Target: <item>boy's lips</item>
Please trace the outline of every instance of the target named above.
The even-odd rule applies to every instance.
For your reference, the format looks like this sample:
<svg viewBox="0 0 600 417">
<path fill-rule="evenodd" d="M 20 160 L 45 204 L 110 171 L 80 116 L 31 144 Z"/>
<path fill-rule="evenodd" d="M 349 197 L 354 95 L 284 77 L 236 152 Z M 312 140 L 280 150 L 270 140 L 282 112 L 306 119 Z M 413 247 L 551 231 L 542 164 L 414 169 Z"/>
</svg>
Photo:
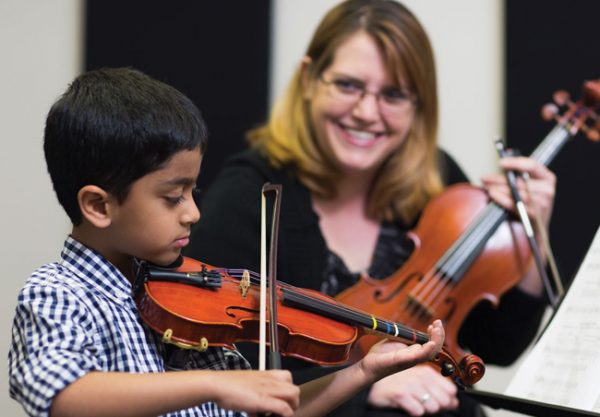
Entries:
<svg viewBox="0 0 600 417">
<path fill-rule="evenodd" d="M 175 240 L 175 246 L 177 247 L 182 248 L 188 245 L 189 243 L 189 237 L 186 236 L 186 237 L 179 238 Z"/>
</svg>

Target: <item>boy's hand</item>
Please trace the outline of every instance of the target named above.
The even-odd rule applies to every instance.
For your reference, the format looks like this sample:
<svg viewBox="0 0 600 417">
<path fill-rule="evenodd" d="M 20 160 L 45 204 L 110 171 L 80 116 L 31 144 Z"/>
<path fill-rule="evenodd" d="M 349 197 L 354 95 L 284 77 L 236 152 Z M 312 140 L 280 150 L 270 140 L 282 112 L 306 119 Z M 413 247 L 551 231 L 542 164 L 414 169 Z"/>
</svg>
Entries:
<svg viewBox="0 0 600 417">
<path fill-rule="evenodd" d="M 433 324 L 428 327 L 428 332 L 430 341 L 422 345 L 416 344 L 407 347 L 405 344 L 393 341 L 385 340 L 373 346 L 367 354 L 359 363 L 367 379 L 373 383 L 384 377 L 411 367 L 419 363 L 427 361 L 435 357 L 440 351 L 443 345 L 445 333 L 442 324 L 440 320 L 436 320 Z"/>
<path fill-rule="evenodd" d="M 268 371 L 237 371 L 215 372 L 214 388 L 218 389 L 216 401 L 221 407 L 232 410 L 245 411 L 252 415 L 260 413 L 271 413 L 283 417 L 292 416 L 299 405 L 300 388 L 293 384 L 290 372 L 285 370 L 270 370 Z"/>
</svg>

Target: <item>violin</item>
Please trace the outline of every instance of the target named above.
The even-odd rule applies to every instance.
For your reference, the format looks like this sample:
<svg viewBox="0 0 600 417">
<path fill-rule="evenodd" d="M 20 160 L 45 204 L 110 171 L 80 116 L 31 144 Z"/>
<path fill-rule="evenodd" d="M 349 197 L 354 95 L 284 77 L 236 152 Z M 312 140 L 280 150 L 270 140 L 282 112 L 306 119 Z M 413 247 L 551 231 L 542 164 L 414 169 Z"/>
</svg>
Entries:
<svg viewBox="0 0 600 417">
<path fill-rule="evenodd" d="M 219 346 L 234 349 L 234 343 L 244 341 L 257 342 L 259 333 L 259 289 L 251 272 L 247 271 L 216 268 L 184 256 L 182 265 L 175 269 L 152 266 L 144 262 L 139 265 L 134 286 L 134 295 L 141 318 L 152 329 L 162 335 L 163 342 L 173 344 L 184 349 L 206 350 L 210 346 Z M 312 290 L 298 288 L 279 282 L 276 286 L 278 317 L 277 321 L 279 349 L 282 354 L 322 365 L 340 364 L 348 360 L 352 346 L 363 334 L 374 333 L 413 343 L 426 343 L 429 339 L 427 334 L 410 328 L 402 324 L 385 320 L 344 304 L 330 297 Z M 439 367 L 443 375 L 449 376 L 460 386 L 469 386 L 480 380 L 486 370 L 483 363 L 476 355 L 466 355 L 459 363 L 444 349 L 431 361 Z"/>
<path fill-rule="evenodd" d="M 412 254 L 399 270 L 387 278 L 377 280 L 364 276 L 354 285 L 336 296 L 337 300 L 349 305 L 371 311 L 390 320 L 400 321 L 416 329 L 424 329 L 433 319 L 442 319 L 445 329 L 445 347 L 455 358 L 466 355 L 457 342 L 457 335 L 468 313 L 480 302 L 485 300 L 497 306 L 502 294 L 517 285 L 532 261 L 528 240 L 521 224 L 513 220 L 505 209 L 488 200 L 484 190 L 467 184 L 450 186 L 426 205 L 416 228 L 407 234 L 414 246 Z M 574 103 L 569 100 L 568 93 L 560 91 L 554 94 L 555 104 L 546 105 L 542 111 L 543 118 L 556 120 L 557 124 L 530 156 L 547 166 L 569 140 L 581 130 L 592 141 L 600 140 L 600 120 L 594 111 L 600 100 L 600 80 L 585 82 L 583 99 Z M 359 342 L 361 350 L 366 351 L 379 339 L 368 335 Z M 567 109 L 561 116 L 558 106 Z"/>
</svg>

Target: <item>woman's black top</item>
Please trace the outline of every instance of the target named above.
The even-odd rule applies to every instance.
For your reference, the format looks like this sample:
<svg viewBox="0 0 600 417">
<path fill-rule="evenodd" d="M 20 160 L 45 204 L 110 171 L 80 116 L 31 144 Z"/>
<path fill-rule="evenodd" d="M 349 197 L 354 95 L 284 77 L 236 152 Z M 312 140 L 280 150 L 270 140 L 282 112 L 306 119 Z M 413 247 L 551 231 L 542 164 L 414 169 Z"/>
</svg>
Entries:
<svg viewBox="0 0 600 417">
<path fill-rule="evenodd" d="M 230 268 L 241 268 L 259 272 L 260 258 L 260 221 L 261 189 L 264 183 L 282 184 L 282 191 L 277 270 L 278 280 L 300 287 L 318 290 L 334 296 L 357 281 L 359 274 L 349 271 L 341 259 L 328 249 L 320 229 L 318 216 L 313 210 L 309 191 L 287 170 L 273 168 L 257 150 L 250 149 L 231 158 L 211 186 L 201 203 L 201 219 L 192 232 L 191 242 L 184 254 L 212 265 Z M 481 357 L 485 363 L 508 365 L 516 359 L 533 339 L 540 323 L 545 305 L 544 300 L 529 296 L 516 288 L 504 294 L 498 309 L 483 303 L 475 307 L 465 321 L 457 339 L 461 345 Z M 368 274 L 375 278 L 385 278 L 398 269 L 409 258 L 412 245 L 405 234 L 411 228 L 398 223 L 385 223 L 382 227 Z M 338 368 L 317 367 L 295 359 L 284 358 L 284 368 L 292 370 L 296 384 L 307 381 Z M 388 415 L 386 411 L 367 410 L 366 400 L 367 390 L 342 407 L 334 415 L 344 416 L 401 415 L 398 411 Z M 467 181 L 466 176 L 448 154 L 440 150 L 439 159 L 444 181 L 447 185 Z M 239 344 L 238 348 L 256 367 L 257 345 Z M 461 401 L 466 409 L 450 415 L 473 416 L 481 411 L 465 397 Z"/>
</svg>

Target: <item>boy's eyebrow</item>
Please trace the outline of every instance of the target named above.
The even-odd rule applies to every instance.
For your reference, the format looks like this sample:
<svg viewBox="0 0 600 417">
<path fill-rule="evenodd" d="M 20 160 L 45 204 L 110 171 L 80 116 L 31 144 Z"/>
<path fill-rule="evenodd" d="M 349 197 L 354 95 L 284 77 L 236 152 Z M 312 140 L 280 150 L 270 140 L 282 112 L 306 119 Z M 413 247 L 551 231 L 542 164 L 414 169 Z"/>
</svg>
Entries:
<svg viewBox="0 0 600 417">
<path fill-rule="evenodd" d="M 162 183 L 162 184 L 170 186 L 187 186 L 192 185 L 196 183 L 196 181 L 194 178 L 186 177 L 179 177 L 181 178 L 176 178 L 160 182 Z"/>
</svg>

